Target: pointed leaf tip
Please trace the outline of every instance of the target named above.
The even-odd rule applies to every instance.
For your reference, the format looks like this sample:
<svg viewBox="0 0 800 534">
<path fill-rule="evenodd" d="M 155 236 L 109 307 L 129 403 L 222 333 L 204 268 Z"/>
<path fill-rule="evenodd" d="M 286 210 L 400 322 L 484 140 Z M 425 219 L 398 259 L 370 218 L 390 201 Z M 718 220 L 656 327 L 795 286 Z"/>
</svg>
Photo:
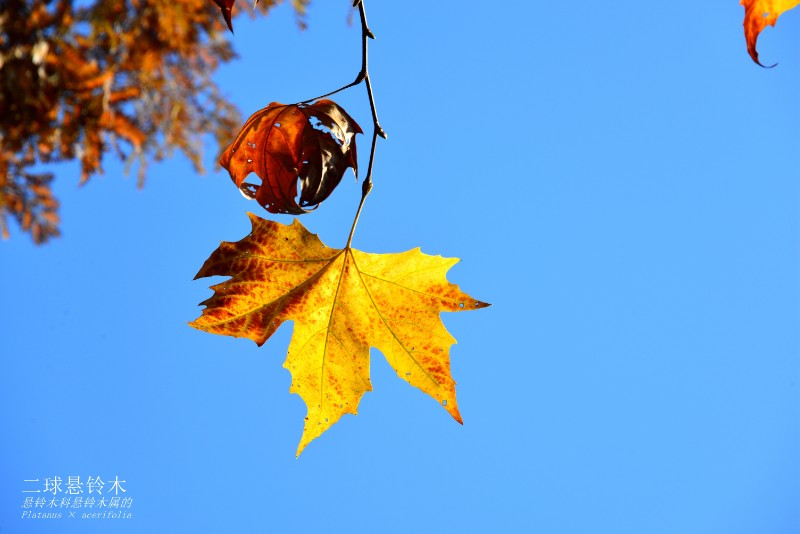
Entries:
<svg viewBox="0 0 800 534">
<path fill-rule="evenodd" d="M 232 22 L 232 8 L 236 0 L 213 0 L 215 4 L 219 7 L 222 13 L 224 19 L 231 33 L 233 33 Z"/>
<path fill-rule="evenodd" d="M 743 24 L 747 45 L 748 52 L 753 61 L 759 65 L 766 68 L 771 68 L 777 65 L 777 63 L 767 66 L 760 62 L 756 46 L 758 38 L 763 29 L 768 25 L 774 27 L 779 16 L 783 13 L 795 7 L 800 4 L 800 0 L 740 0 L 740 4 L 745 7 L 745 15 Z"/>
</svg>

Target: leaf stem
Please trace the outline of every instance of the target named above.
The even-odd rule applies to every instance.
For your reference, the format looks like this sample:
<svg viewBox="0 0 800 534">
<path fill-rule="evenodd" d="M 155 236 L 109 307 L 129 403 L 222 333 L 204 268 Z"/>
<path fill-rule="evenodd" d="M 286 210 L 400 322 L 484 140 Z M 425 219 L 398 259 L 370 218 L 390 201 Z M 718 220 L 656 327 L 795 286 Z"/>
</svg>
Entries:
<svg viewBox="0 0 800 534">
<path fill-rule="evenodd" d="M 368 26 L 364 4 L 364 0 L 354 0 L 353 5 L 359 9 L 362 33 L 362 66 L 354 81 L 335 90 L 311 99 L 305 100 L 299 103 L 306 103 L 318 100 L 335 94 L 365 82 L 369 102 L 373 121 L 373 133 L 368 166 L 366 176 L 362 185 L 362 194 L 347 242 L 346 248 L 350 247 L 357 223 L 366 198 L 372 189 L 372 171 L 378 135 L 387 140 L 387 135 L 379 123 L 376 106 L 372 89 L 372 85 L 368 69 L 368 40 L 376 38 Z"/>
<path fill-rule="evenodd" d="M 372 141 L 369 160 L 366 178 L 362 184 L 362 195 L 359 204 L 348 238 L 345 248 L 349 250 L 356 227 L 358 221 L 366 198 L 372 190 L 373 184 L 371 179 L 374 157 L 378 134 L 378 130 L 376 128 L 373 132 Z"/>
<path fill-rule="evenodd" d="M 355 86 L 361 83 L 365 79 L 360 75 L 352 82 L 335 90 L 325 94 L 309 99 L 299 102 L 299 104 L 303 104 L 319 100 L 335 94 Z"/>
</svg>

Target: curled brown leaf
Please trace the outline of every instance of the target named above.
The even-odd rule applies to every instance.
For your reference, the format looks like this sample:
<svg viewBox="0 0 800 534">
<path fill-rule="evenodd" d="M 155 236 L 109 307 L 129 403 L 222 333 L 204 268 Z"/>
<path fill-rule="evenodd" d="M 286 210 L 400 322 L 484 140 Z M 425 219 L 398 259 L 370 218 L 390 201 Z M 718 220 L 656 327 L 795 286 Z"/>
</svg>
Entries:
<svg viewBox="0 0 800 534">
<path fill-rule="evenodd" d="M 352 167 L 357 174 L 357 159 L 355 134 L 363 132 L 356 122 L 337 104 L 329 100 L 320 100 L 314 103 L 285 105 L 274 102 L 250 117 L 235 140 L 221 156 L 220 163 L 229 173 L 234 182 L 246 196 L 257 200 L 270 213 L 303 214 L 316 207 L 327 198 L 339 183 L 347 168 Z M 245 179 L 252 171 L 262 180 L 261 184 L 245 183 Z M 302 188 L 298 196 L 298 182 Z"/>
</svg>

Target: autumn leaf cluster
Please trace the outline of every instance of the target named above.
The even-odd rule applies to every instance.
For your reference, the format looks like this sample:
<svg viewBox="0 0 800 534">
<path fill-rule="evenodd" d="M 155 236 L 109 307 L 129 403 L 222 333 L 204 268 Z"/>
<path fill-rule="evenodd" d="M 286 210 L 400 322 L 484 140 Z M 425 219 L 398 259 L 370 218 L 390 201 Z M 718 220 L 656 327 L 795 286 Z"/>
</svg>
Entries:
<svg viewBox="0 0 800 534">
<path fill-rule="evenodd" d="M 78 161 L 80 184 L 102 171 L 104 156 L 111 152 L 129 164 L 139 163 L 139 184 L 144 180 L 146 162 L 169 156 L 175 149 L 185 154 L 199 172 L 201 168 L 202 135 L 213 134 L 221 150 L 229 141 L 229 135 L 241 122 L 237 109 L 223 97 L 211 77 L 218 66 L 235 58 L 226 30 L 233 27 L 231 18 L 243 13 L 254 14 L 254 9 L 247 0 L 95 0 L 87 2 L 72 0 L 3 0 L 0 4 L 0 236 L 9 237 L 8 219 L 12 219 L 39 244 L 59 234 L 58 202 L 51 190 L 53 175 L 42 170 L 42 165 L 61 161 Z M 800 0 L 740 0 L 745 10 L 744 29 L 749 55 L 760 64 L 755 42 L 766 26 L 775 25 L 780 15 L 800 4 Z M 291 0 L 301 25 L 308 0 Z M 265 12 L 283 0 L 259 0 L 254 8 Z"/>
<path fill-rule="evenodd" d="M 87 4 L 68 0 L 4 0 L 0 5 L 0 230 L 7 237 L 9 216 L 39 244 L 58 234 L 58 203 L 51 191 L 52 175 L 41 172 L 38 164 L 74 160 L 80 165 L 79 184 L 102 172 L 104 156 L 111 151 L 128 163 L 139 162 L 139 182 L 144 181 L 145 163 L 179 150 L 202 172 L 201 136 L 210 132 L 223 150 L 220 162 L 240 191 L 271 213 L 305 214 L 319 206 L 333 192 L 349 167 L 358 172 L 356 136 L 364 131 L 348 113 L 327 97 L 364 82 L 372 113 L 372 141 L 362 195 L 345 248 L 332 250 L 297 221 L 288 227 L 250 214 L 253 231 L 239 242 L 223 242 L 206 261 L 196 277 L 225 276 L 191 326 L 209 333 L 250 338 L 261 346 L 285 320 L 296 324 L 284 366 L 292 373 L 291 391 L 302 397 L 308 409 L 298 453 L 347 413 L 355 414 L 362 395 L 370 389 L 370 347 L 378 348 L 403 380 L 435 399 L 456 421 L 461 422 L 450 365 L 450 347 L 455 341 L 441 322 L 440 313 L 478 309 L 489 305 L 470 296 L 448 281 L 445 273 L 459 260 L 424 254 L 418 249 L 392 254 L 368 254 L 350 246 L 364 201 L 372 188 L 372 173 L 377 137 L 388 138 L 380 125 L 367 63 L 368 40 L 376 38 L 368 26 L 363 0 L 355 0 L 362 27 L 362 67 L 353 82 L 317 98 L 293 104 L 272 103 L 252 115 L 240 130 L 240 113 L 222 95 L 211 78 L 217 67 L 235 57 L 227 35 L 237 14 L 268 10 L 281 0 L 257 0 L 254 7 L 236 0 L 95 0 Z M 744 30 L 749 55 L 760 65 L 756 44 L 760 33 L 800 0 L 739 0 L 745 9 Z M 301 20 L 308 0 L 291 0 Z M 254 173 L 259 183 L 244 181 Z"/>
<path fill-rule="evenodd" d="M 0 207 L 0 232 L 7 238 L 9 216 L 38 243 L 59 234 L 58 203 L 51 191 L 52 174 L 41 172 L 37 164 L 75 160 L 80 163 L 80 183 L 103 171 L 103 157 L 111 151 L 128 163 L 139 162 L 139 182 L 144 181 L 145 161 L 162 159 L 177 149 L 186 155 L 198 171 L 202 170 L 201 159 L 202 135 L 211 132 L 222 149 L 241 122 L 237 109 L 223 97 L 211 77 L 219 65 L 236 57 L 217 7 L 206 0 L 96 0 L 90 3 L 67 0 L 5 0 L 0 3 Z M 258 5 L 262 12 L 272 8 L 278 0 L 262 0 Z M 295 7 L 301 15 L 308 0 L 293 0 Z M 237 13 L 253 13 L 247 1 Z"/>
</svg>

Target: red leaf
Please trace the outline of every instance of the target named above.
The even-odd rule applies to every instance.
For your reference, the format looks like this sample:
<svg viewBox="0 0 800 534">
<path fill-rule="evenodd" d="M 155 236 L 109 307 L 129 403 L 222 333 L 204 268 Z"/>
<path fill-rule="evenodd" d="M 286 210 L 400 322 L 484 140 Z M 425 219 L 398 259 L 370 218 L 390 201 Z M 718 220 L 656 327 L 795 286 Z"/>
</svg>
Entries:
<svg viewBox="0 0 800 534">
<path fill-rule="evenodd" d="M 231 32 L 233 33 L 232 23 L 231 19 L 232 13 L 232 8 L 236 0 L 213 0 L 219 7 L 222 12 L 224 18 Z"/>
<path fill-rule="evenodd" d="M 309 212 L 306 208 L 314 209 L 332 193 L 349 166 L 357 173 L 357 160 L 355 134 L 363 132 L 356 122 L 340 107 L 330 100 L 321 100 L 311 104 L 285 104 L 273 103 L 252 115 L 248 120 L 234 142 L 222 154 L 220 162 L 244 195 L 255 199 L 270 213 L 300 214 Z M 252 171 L 262 179 L 262 185 L 243 182 Z M 297 190 L 298 180 L 302 184 L 299 199 Z"/>
</svg>

